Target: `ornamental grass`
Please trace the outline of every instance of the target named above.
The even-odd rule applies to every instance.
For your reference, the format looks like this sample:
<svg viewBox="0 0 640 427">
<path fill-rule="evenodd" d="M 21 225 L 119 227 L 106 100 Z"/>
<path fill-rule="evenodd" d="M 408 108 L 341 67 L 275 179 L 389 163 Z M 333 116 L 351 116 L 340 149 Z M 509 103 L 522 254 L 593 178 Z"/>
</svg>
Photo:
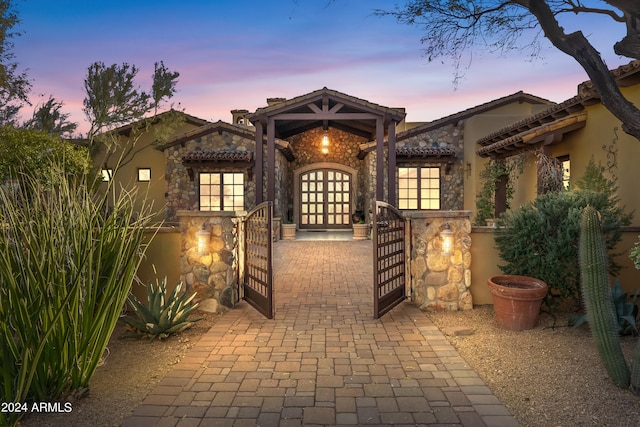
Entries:
<svg viewBox="0 0 640 427">
<path fill-rule="evenodd" d="M 99 363 L 122 310 L 146 247 L 143 243 L 144 229 L 149 223 L 149 212 L 134 212 L 134 194 L 123 190 L 116 191 L 110 182 L 106 191 L 97 191 L 98 185 L 85 177 L 77 178 L 66 176 L 59 168 L 53 167 L 49 172 L 35 176 L 22 173 L 10 184 L 0 188 L 0 402 L 20 402 L 26 408 L 35 402 L 53 402 L 86 388 L 92 375 Z M 0 425 L 14 425 L 23 413 L 0 413 Z"/>
</svg>

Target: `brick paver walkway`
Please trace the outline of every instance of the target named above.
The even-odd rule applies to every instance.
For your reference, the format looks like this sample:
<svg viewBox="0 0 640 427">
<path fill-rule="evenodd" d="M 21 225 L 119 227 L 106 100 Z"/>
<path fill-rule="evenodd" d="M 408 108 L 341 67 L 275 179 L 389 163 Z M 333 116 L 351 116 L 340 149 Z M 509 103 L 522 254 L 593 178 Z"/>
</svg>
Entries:
<svg viewBox="0 0 640 427">
<path fill-rule="evenodd" d="M 342 426 L 405 425 L 518 426 L 517 422 L 424 314 L 410 302 L 403 303 L 380 320 L 373 320 L 372 299 L 372 256 L 371 241 L 348 242 L 316 241 L 283 241 L 275 243 L 275 320 L 266 320 L 244 302 L 221 318 L 122 425 L 126 427 L 153 426 L 288 426 L 337 425 Z"/>
</svg>

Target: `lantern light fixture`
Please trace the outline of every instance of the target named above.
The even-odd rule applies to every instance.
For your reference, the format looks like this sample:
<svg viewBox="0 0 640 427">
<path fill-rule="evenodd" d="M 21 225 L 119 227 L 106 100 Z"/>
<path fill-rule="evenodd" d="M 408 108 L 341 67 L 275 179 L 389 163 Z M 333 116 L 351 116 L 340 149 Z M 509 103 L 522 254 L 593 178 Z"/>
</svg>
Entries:
<svg viewBox="0 0 640 427">
<path fill-rule="evenodd" d="M 329 138 L 327 133 L 324 133 L 323 137 L 322 138 L 322 142 L 321 146 L 322 146 L 321 150 L 322 154 L 326 155 L 329 151 L 328 146 L 329 148 Z"/>
<path fill-rule="evenodd" d="M 205 229 L 205 225 L 203 222 L 202 229 L 196 233 L 197 246 L 198 254 L 203 256 L 208 254 L 208 249 L 210 241 L 210 232 Z"/>
<path fill-rule="evenodd" d="M 442 255 L 451 255 L 453 252 L 453 232 L 449 223 L 445 223 L 440 233 L 440 236 L 442 240 Z"/>
</svg>

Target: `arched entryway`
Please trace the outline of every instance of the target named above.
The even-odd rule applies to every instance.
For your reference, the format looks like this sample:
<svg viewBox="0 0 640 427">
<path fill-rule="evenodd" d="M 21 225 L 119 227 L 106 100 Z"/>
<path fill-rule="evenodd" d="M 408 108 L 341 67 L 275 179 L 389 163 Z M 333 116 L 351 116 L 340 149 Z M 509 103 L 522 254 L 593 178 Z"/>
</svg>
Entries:
<svg viewBox="0 0 640 427">
<path fill-rule="evenodd" d="M 351 216 L 355 208 L 357 181 L 357 170 L 341 164 L 324 162 L 304 166 L 294 171 L 294 217 L 300 230 L 314 230 L 347 229 L 351 228 Z"/>
</svg>

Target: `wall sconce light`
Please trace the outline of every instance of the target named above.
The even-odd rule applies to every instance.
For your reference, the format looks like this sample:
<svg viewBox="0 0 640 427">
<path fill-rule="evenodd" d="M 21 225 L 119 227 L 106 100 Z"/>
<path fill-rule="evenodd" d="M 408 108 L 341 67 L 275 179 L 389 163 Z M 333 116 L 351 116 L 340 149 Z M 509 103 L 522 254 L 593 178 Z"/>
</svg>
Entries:
<svg viewBox="0 0 640 427">
<path fill-rule="evenodd" d="M 201 229 L 196 234 L 197 246 L 198 254 L 202 256 L 208 254 L 208 249 L 210 241 L 210 232 L 205 229 L 205 224 L 203 224 Z"/>
<path fill-rule="evenodd" d="M 329 140 L 328 134 L 326 132 L 323 136 L 322 141 L 322 148 L 321 150 L 323 154 L 328 154 Z"/>
<path fill-rule="evenodd" d="M 441 230 L 440 234 L 442 241 L 442 255 L 451 255 L 453 252 L 453 232 L 450 227 L 449 223 L 445 223 L 442 230 Z"/>
</svg>

